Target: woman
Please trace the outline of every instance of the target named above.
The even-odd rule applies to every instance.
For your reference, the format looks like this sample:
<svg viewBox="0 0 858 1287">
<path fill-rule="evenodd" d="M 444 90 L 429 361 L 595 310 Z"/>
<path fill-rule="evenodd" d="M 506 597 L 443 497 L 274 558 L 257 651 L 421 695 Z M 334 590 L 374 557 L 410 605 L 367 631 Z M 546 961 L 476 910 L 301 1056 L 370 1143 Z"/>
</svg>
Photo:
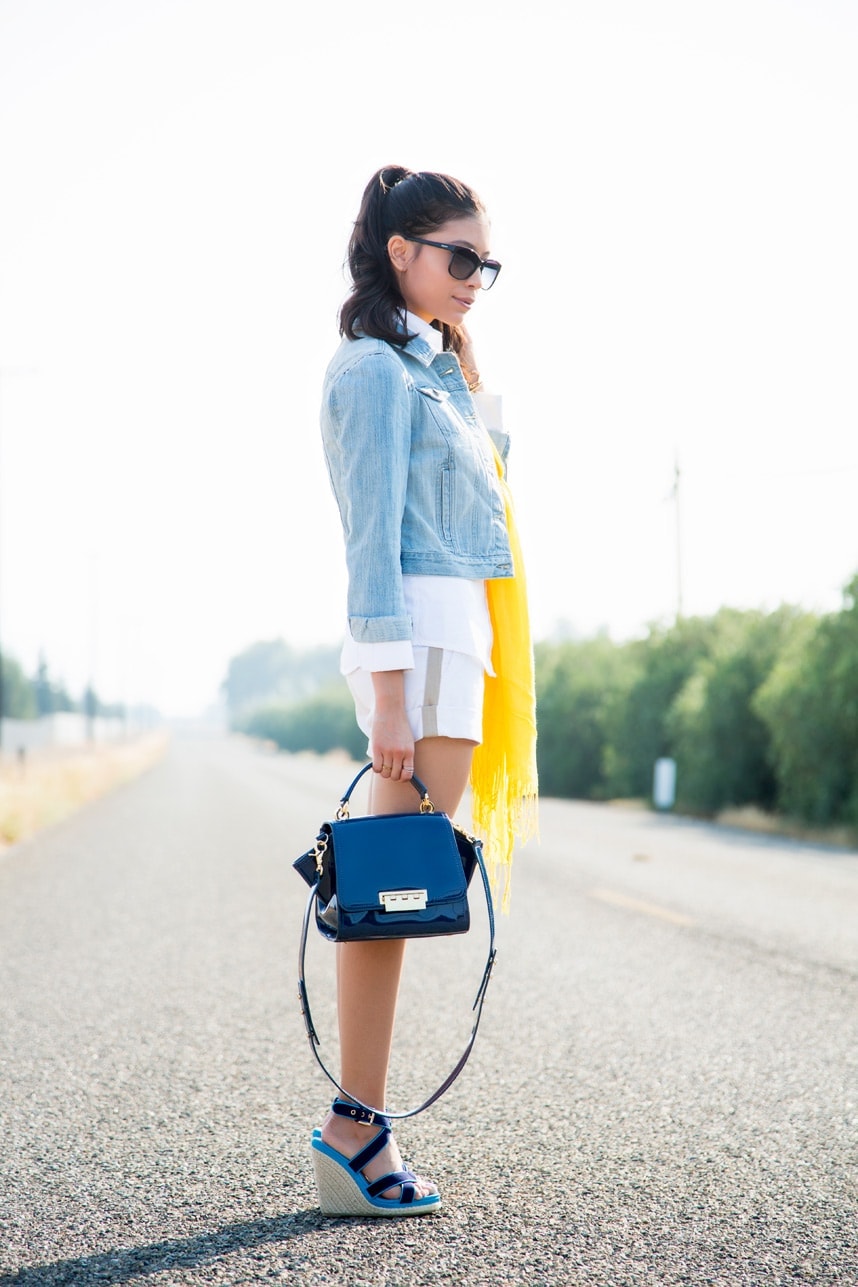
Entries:
<svg viewBox="0 0 858 1287">
<path fill-rule="evenodd" d="M 497 421 L 497 401 L 484 394 L 465 323 L 481 289 L 491 288 L 501 269 L 489 252 L 490 225 L 484 207 L 472 189 L 446 175 L 389 167 L 376 172 L 365 191 L 348 250 L 353 288 L 340 313 L 341 344 L 326 373 L 321 425 L 327 463 L 344 530 L 348 580 L 348 631 L 341 659 L 374 765 L 369 810 L 375 814 L 411 811 L 420 804 L 409 780 L 415 772 L 427 785 L 435 807 L 453 816 L 471 777 L 475 826 L 487 828 L 496 843 L 486 851 L 494 877 L 509 866 L 513 835 L 526 832 L 536 791 L 531 656 L 521 573 L 502 474 L 508 443 Z M 338 1098 L 312 1143 L 322 1210 L 328 1214 L 415 1215 L 439 1209 L 437 1187 L 404 1169 L 388 1119 Z M 362 1104 L 383 1106 L 404 940 L 339 944 L 337 974 L 342 1086 Z M 506 584 L 513 591 L 494 602 L 492 589 Z"/>
</svg>

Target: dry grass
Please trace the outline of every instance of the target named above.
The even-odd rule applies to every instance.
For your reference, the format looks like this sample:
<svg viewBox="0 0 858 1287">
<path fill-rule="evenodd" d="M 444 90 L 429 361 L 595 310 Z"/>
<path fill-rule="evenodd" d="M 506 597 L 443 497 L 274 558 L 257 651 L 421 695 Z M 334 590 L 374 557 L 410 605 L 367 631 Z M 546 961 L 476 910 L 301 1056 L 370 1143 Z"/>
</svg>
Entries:
<svg viewBox="0 0 858 1287">
<path fill-rule="evenodd" d="M 33 753 L 23 764 L 9 758 L 0 763 L 0 849 L 28 838 L 43 828 L 63 819 L 88 802 L 142 773 L 162 756 L 169 738 L 165 732 L 155 732 L 125 743 Z"/>
<path fill-rule="evenodd" d="M 722 809 L 714 818 L 709 815 L 685 813 L 674 810 L 668 810 L 664 816 L 695 819 L 749 832 L 798 840 L 810 844 L 854 850 L 858 848 L 858 830 L 843 826 L 822 828 L 804 825 L 794 819 L 766 812 L 754 805 Z M 614 808 L 642 809 L 658 813 L 647 799 L 622 798 L 606 802 Z"/>
<path fill-rule="evenodd" d="M 810 843 L 851 849 L 858 846 L 858 833 L 845 827 L 815 828 L 803 825 L 795 821 L 767 813 L 753 806 L 744 806 L 739 808 L 725 809 L 718 814 L 716 821 L 720 824 L 764 834 L 781 836 Z"/>
</svg>

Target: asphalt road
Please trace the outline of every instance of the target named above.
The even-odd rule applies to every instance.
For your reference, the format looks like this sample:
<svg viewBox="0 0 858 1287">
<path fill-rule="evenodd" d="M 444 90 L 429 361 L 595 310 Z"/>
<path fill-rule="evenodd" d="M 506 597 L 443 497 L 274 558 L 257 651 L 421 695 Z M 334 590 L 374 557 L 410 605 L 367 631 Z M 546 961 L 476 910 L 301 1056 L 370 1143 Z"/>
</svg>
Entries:
<svg viewBox="0 0 858 1287">
<path fill-rule="evenodd" d="M 858 1003 L 858 855 L 751 837 L 634 810 L 544 801 L 541 841 L 517 856 L 511 915 L 501 920 L 499 959 L 474 1057 L 459 1082 L 434 1109 L 399 1129 L 404 1152 L 443 1189 L 444 1212 L 418 1221 L 325 1221 L 317 1209 L 307 1144 L 330 1096 L 308 1052 L 295 996 L 295 949 L 304 889 L 290 867 L 349 780 L 345 761 L 269 756 L 238 740 L 176 741 L 165 759 L 145 776 L 0 859 L 0 1284 L 346 1284 L 603 1285 L 858 1284 Z M 484 944 L 480 917 L 471 936 L 410 947 L 391 1083 L 394 1108 L 427 1093 L 464 1042 Z M 335 1060 L 330 947 L 314 938 L 310 967 L 324 1054 Z"/>
</svg>

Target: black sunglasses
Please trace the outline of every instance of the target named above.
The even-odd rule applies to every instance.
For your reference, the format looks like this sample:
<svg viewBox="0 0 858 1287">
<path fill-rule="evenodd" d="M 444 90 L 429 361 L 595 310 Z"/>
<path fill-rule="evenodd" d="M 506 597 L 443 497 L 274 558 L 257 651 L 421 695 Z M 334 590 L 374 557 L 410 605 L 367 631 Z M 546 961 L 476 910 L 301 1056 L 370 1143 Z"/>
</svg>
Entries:
<svg viewBox="0 0 858 1287">
<path fill-rule="evenodd" d="M 498 261 L 490 259 L 483 260 L 474 251 L 464 247 L 413 236 L 402 234 L 405 240 L 439 248 L 450 252 L 451 256 L 448 268 L 449 273 L 454 279 L 465 280 L 472 276 L 476 271 L 480 271 L 481 285 L 482 289 L 488 290 L 495 282 L 501 270 L 501 265 Z"/>
</svg>

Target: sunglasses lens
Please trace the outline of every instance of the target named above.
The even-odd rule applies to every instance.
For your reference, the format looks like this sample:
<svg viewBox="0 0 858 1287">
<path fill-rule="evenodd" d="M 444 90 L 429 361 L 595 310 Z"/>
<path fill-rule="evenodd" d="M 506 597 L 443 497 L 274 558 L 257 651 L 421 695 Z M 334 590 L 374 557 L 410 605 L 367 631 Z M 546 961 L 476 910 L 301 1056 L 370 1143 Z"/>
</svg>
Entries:
<svg viewBox="0 0 858 1287">
<path fill-rule="evenodd" d="M 481 271 L 481 285 L 484 290 L 490 289 L 494 284 L 502 266 L 496 261 L 485 261 L 482 266 Z"/>
<path fill-rule="evenodd" d="M 463 248 L 452 253 L 449 265 L 449 273 L 456 280 L 467 280 L 479 269 L 482 289 L 489 290 L 494 283 L 500 271 L 501 266 L 499 262 L 493 260 L 481 261 L 476 252 Z"/>
<path fill-rule="evenodd" d="M 479 266 L 480 260 L 475 253 L 466 249 L 458 250 L 452 254 L 449 266 L 450 275 L 459 280 L 464 280 L 472 276 Z"/>
</svg>

